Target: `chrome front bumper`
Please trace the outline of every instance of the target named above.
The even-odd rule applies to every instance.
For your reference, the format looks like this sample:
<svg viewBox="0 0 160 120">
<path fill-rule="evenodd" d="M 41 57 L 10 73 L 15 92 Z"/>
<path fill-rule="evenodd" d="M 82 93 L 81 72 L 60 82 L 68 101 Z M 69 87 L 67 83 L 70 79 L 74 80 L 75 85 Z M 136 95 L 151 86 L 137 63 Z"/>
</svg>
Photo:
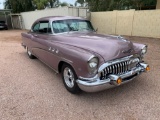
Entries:
<svg viewBox="0 0 160 120">
<path fill-rule="evenodd" d="M 132 69 L 132 70 L 124 74 L 118 75 L 110 75 L 107 79 L 103 80 L 100 80 L 99 77 L 98 73 L 95 77 L 91 78 L 84 78 L 80 77 L 77 81 L 77 83 L 80 89 L 87 92 L 96 92 L 100 91 L 114 87 L 119 86 L 119 84 L 114 84 L 115 82 L 115 78 L 120 78 L 122 79 L 122 83 L 120 85 L 124 84 L 131 81 L 137 76 L 141 73 L 144 72 L 146 72 L 146 68 L 148 67 L 148 64 L 142 63 L 141 62 L 139 67 L 136 67 Z"/>
</svg>

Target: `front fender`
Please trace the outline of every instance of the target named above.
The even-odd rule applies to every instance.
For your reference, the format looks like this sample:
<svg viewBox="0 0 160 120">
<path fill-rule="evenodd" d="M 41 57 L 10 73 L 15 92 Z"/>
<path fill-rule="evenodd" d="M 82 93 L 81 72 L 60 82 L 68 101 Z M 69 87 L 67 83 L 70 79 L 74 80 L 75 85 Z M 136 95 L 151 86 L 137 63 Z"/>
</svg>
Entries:
<svg viewBox="0 0 160 120">
<path fill-rule="evenodd" d="M 78 77 L 80 76 L 84 77 L 88 77 L 89 78 L 95 76 L 95 74 L 89 74 L 88 65 L 88 61 L 90 57 L 94 55 L 95 56 L 99 58 L 99 63 L 100 63 L 99 65 L 104 63 L 103 57 L 102 59 L 99 55 L 98 55 L 86 50 L 84 50 L 84 49 L 73 46 L 68 45 L 59 43 L 54 43 L 54 47 L 56 45 L 58 50 L 59 50 L 60 63 L 62 61 L 63 61 L 71 65 L 75 71 Z"/>
<path fill-rule="evenodd" d="M 147 45 L 137 43 L 133 43 L 133 48 L 134 46 L 135 53 L 141 55 L 141 51 L 144 46 L 145 46 Z"/>
</svg>

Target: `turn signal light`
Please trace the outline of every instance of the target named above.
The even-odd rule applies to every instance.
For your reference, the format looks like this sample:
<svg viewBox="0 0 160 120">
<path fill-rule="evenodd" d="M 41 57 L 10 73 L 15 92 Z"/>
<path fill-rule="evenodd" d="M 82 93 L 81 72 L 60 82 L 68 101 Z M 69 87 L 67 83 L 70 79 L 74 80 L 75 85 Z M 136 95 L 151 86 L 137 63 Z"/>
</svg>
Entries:
<svg viewBox="0 0 160 120">
<path fill-rule="evenodd" d="M 122 79 L 120 78 L 118 78 L 117 81 L 116 81 L 119 86 L 122 82 Z"/>
<path fill-rule="evenodd" d="M 150 71 L 150 67 L 148 65 L 146 68 L 146 71 Z"/>
</svg>

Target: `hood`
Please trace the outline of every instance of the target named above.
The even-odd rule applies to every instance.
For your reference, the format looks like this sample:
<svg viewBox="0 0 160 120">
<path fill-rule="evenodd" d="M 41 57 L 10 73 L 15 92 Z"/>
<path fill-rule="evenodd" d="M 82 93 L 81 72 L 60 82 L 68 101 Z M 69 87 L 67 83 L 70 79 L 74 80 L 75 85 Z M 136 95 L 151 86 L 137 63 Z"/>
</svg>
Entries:
<svg viewBox="0 0 160 120">
<path fill-rule="evenodd" d="M 108 35 L 104 35 L 93 33 L 67 33 L 69 34 L 57 35 L 56 38 L 57 42 L 61 42 L 61 43 L 73 46 L 78 47 L 82 49 L 84 49 L 93 53 L 99 54 L 105 61 L 105 62 L 110 60 L 117 59 L 123 57 L 128 56 L 134 53 L 133 45 L 132 42 L 129 41 L 124 39 L 124 38 L 117 36 Z"/>
</svg>

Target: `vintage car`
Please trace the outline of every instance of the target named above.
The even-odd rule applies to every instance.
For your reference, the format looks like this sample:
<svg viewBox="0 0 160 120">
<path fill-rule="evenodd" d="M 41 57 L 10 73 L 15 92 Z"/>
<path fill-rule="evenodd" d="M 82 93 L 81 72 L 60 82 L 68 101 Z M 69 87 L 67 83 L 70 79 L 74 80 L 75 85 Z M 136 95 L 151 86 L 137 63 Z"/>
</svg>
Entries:
<svg viewBox="0 0 160 120">
<path fill-rule="evenodd" d="M 88 92 L 95 92 L 107 89 L 113 87 L 121 85 L 128 82 L 132 80 L 143 72 L 149 71 L 150 69 L 148 64 L 144 63 L 143 58 L 147 51 L 147 46 L 143 44 L 133 43 L 120 36 L 107 35 L 97 34 L 89 20 L 78 17 L 62 16 L 55 16 L 51 17 L 46 17 L 39 19 L 33 23 L 32 27 L 30 31 L 26 33 L 22 33 L 22 45 L 26 50 L 30 59 L 32 59 L 36 57 L 58 73 L 61 73 L 64 85 L 68 91 L 75 94 L 82 90 Z"/>
</svg>

